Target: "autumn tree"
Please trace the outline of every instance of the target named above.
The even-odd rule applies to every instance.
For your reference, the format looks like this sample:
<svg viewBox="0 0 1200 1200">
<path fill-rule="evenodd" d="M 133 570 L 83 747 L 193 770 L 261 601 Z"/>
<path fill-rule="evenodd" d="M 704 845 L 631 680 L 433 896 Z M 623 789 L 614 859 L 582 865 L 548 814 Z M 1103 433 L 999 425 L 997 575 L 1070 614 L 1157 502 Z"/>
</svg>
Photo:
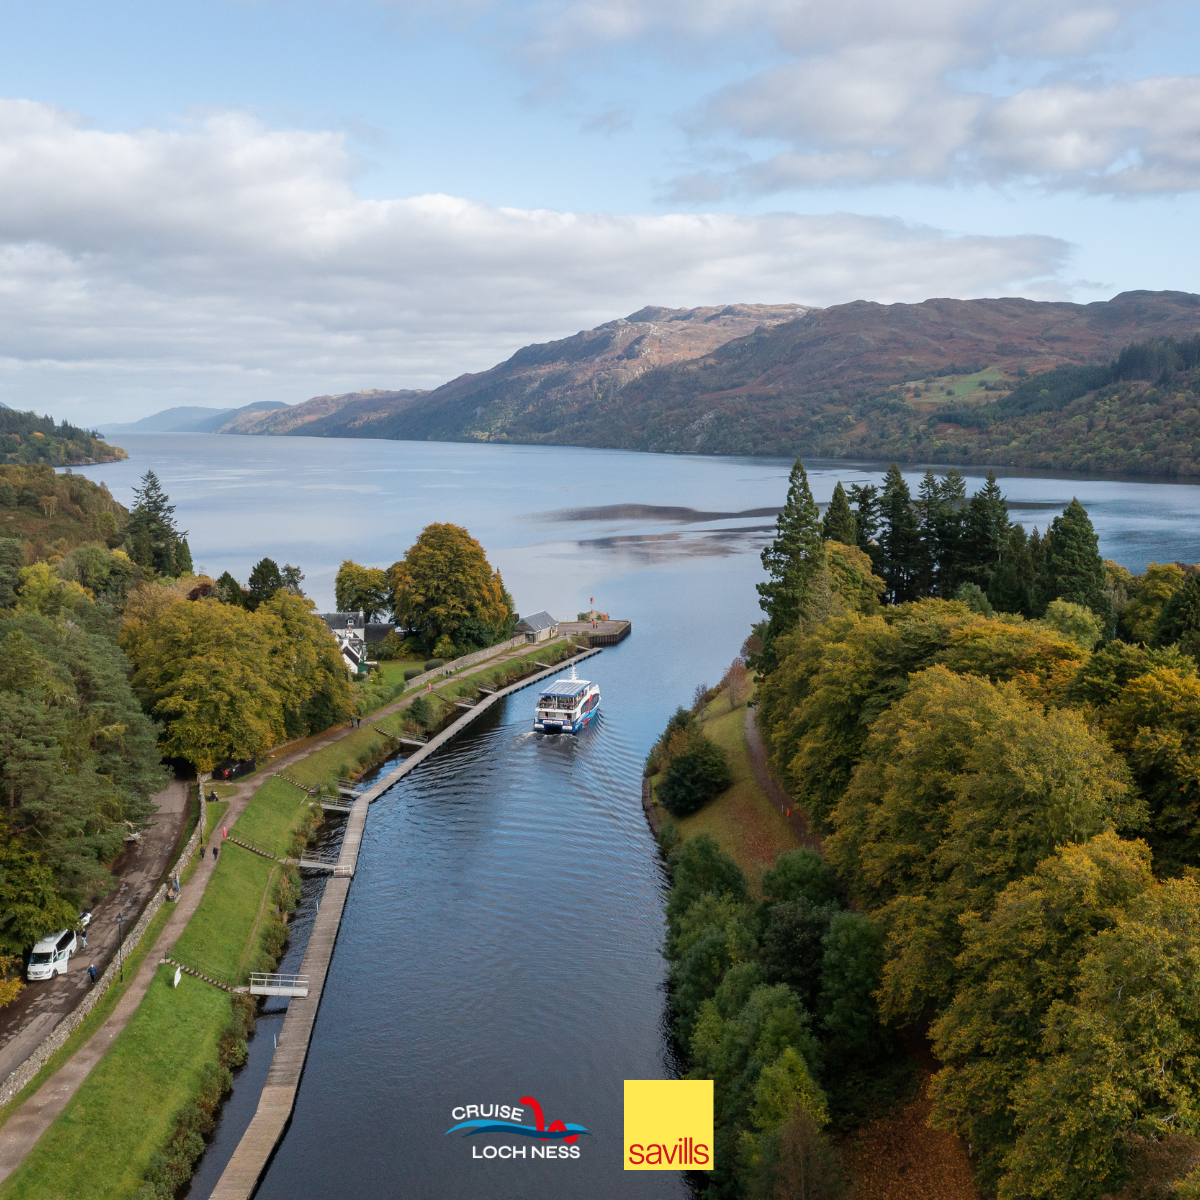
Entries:
<svg viewBox="0 0 1200 1200">
<path fill-rule="evenodd" d="M 1176 563 L 1157 564 L 1152 561 L 1139 581 L 1136 594 L 1124 607 L 1120 615 L 1120 632 L 1129 641 L 1150 644 L 1156 639 L 1158 620 L 1165 606 L 1183 585 L 1186 578 L 1184 570 Z"/>
<path fill-rule="evenodd" d="M 209 598 L 194 602 L 178 601 L 147 621 L 137 616 L 128 618 L 119 638 L 134 664 L 133 687 L 145 706 L 167 726 L 160 744 L 165 756 L 185 759 L 199 771 L 208 771 L 224 759 L 251 759 L 285 738 L 284 704 L 274 683 L 271 659 L 272 645 L 268 624 L 247 611 Z"/>
<path fill-rule="evenodd" d="M 364 567 L 350 560 L 344 560 L 338 570 L 335 581 L 335 601 L 339 612 L 363 612 L 367 621 L 371 621 L 376 615 L 385 611 L 390 607 L 391 593 L 387 572 L 379 568 Z"/>
<path fill-rule="evenodd" d="M 721 686 L 728 698 L 730 710 L 736 709 L 745 701 L 749 693 L 750 683 L 749 673 L 742 657 L 735 657 L 723 675 L 721 682 Z"/>
<path fill-rule="evenodd" d="M 880 996 L 886 1014 L 916 1018 L 929 1001 L 941 1008 L 953 994 L 961 939 L 960 913 L 988 911 L 997 892 L 1063 844 L 1083 841 L 1104 829 L 1138 827 L 1144 820 L 1144 805 L 1134 796 L 1124 764 L 1075 712 L 1028 703 L 1015 684 L 995 684 L 977 676 L 959 676 L 938 665 L 916 675 L 906 695 L 876 720 L 852 781 L 833 816 L 835 832 L 827 844 L 828 859 L 867 909 L 877 914 L 889 936 Z"/>
<path fill-rule="evenodd" d="M 464 631 L 476 634 L 482 629 L 495 640 L 505 632 L 514 612 L 499 572 L 492 569 L 479 542 L 463 527 L 450 524 L 433 524 L 426 527 L 401 562 L 395 563 L 388 574 L 392 590 L 392 605 L 397 618 L 434 654 L 453 653 Z"/>
</svg>

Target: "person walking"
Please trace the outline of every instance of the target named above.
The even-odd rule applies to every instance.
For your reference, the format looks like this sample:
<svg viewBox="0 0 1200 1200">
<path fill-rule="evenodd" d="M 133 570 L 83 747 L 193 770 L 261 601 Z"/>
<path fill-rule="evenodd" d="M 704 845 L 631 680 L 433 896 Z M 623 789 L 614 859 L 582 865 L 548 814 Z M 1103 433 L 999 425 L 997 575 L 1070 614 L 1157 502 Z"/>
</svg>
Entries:
<svg viewBox="0 0 1200 1200">
<path fill-rule="evenodd" d="M 203 861 L 205 854 L 206 848 L 201 844 L 200 851 L 200 856 Z"/>
<path fill-rule="evenodd" d="M 94 964 L 90 964 L 87 970 L 91 983 L 93 987 L 97 979 L 97 971 Z"/>
<path fill-rule="evenodd" d="M 212 853 L 214 861 L 218 859 L 219 848 L 216 844 L 212 848 Z"/>
<path fill-rule="evenodd" d="M 88 948 L 88 945 L 86 931 L 82 930 L 80 932 L 80 937 L 82 944 L 84 948 Z"/>
</svg>

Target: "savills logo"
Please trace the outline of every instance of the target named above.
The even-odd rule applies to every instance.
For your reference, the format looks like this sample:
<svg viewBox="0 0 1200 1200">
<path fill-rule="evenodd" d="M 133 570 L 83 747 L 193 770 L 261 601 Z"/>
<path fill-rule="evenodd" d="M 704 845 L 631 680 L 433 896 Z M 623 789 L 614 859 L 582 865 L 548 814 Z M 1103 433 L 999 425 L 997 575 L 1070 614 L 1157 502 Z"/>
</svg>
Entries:
<svg viewBox="0 0 1200 1200">
<path fill-rule="evenodd" d="M 541 1104 L 531 1096 L 523 1096 L 518 1106 L 497 1104 L 457 1106 L 451 1110 L 451 1117 L 456 1123 L 445 1134 L 461 1132 L 464 1138 L 486 1133 L 516 1135 L 542 1143 L 533 1145 L 512 1144 L 472 1146 L 472 1158 L 508 1160 L 534 1158 L 551 1159 L 580 1158 L 580 1149 L 576 1144 L 581 1135 L 589 1135 L 589 1130 L 581 1125 L 555 1120 L 547 1125 Z M 524 1123 L 525 1107 L 531 1108 L 534 1125 Z"/>
<path fill-rule="evenodd" d="M 626 1080 L 624 1084 L 624 1170 L 713 1170 L 713 1084 L 711 1080 Z"/>
</svg>

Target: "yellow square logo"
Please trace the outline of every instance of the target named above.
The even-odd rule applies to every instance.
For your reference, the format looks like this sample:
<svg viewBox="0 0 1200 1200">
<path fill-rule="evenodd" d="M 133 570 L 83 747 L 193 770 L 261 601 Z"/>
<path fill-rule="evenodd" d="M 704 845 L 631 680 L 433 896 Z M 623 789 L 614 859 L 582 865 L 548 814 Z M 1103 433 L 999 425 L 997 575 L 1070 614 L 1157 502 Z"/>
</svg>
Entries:
<svg viewBox="0 0 1200 1200">
<path fill-rule="evenodd" d="M 624 1170 L 713 1170 L 713 1084 L 711 1080 L 624 1080 Z"/>
</svg>

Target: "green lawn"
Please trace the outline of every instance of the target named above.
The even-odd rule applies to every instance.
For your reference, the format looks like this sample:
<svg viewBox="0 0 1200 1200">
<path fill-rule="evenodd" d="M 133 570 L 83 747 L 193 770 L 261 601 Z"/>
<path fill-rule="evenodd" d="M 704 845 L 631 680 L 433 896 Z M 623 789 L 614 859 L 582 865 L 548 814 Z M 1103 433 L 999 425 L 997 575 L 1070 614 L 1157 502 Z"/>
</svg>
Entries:
<svg viewBox="0 0 1200 1200">
<path fill-rule="evenodd" d="M 696 813 L 683 818 L 672 818 L 684 839 L 708 832 L 739 863 L 752 887 L 757 893 L 763 871 L 773 863 L 776 855 L 799 844 L 785 817 L 757 784 L 744 733 L 745 703 L 730 713 L 726 697 L 720 693 L 709 705 L 703 717 L 703 727 L 706 734 L 726 750 L 733 776 L 732 787 Z M 657 775 L 651 782 L 657 785 Z"/>
<path fill-rule="evenodd" d="M 206 1064 L 216 1062 L 218 1038 L 232 1015 L 229 995 L 186 975 L 177 989 L 171 987 L 174 968 L 162 967 L 130 1022 L 57 1119 L 35 1145 L 19 1168 L 0 1187 L 0 1200 L 75 1200 L 86 1197 L 132 1197 L 138 1191 L 151 1156 L 165 1145 L 180 1112 L 198 1090 Z"/>
</svg>

